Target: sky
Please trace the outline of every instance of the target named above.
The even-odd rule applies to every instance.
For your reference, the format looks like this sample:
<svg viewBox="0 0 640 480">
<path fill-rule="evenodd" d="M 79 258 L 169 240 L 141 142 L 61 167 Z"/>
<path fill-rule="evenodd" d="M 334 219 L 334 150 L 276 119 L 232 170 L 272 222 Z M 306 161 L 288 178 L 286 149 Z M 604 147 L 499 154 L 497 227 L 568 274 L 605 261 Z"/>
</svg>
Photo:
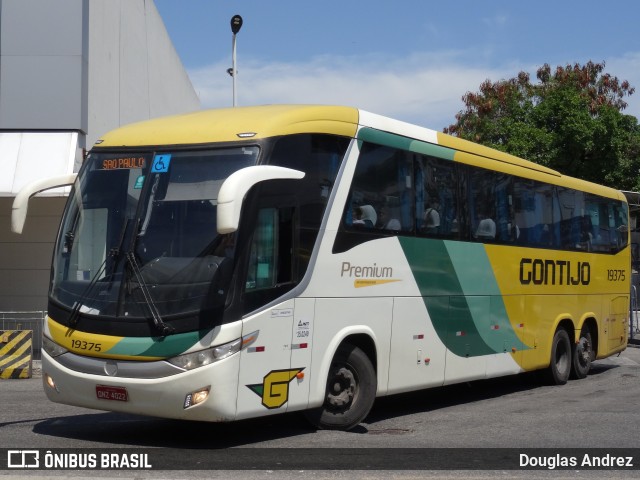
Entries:
<svg viewBox="0 0 640 480">
<path fill-rule="evenodd" d="M 605 71 L 622 80 L 627 80 L 639 91 L 627 98 L 628 106 L 624 113 L 640 118 L 640 1 L 620 0 L 611 3 L 592 0 L 460 0 L 449 2 L 426 0 L 155 0 L 155 4 L 204 108 L 232 106 L 232 79 L 226 72 L 231 67 L 232 37 L 230 19 L 237 14 L 243 17 L 243 25 L 237 36 L 237 104 L 241 106 L 280 103 L 335 104 L 352 106 L 438 130 L 455 122 L 455 114 L 464 108 L 461 98 L 468 91 L 477 91 L 484 80 L 496 81 L 514 77 L 521 71 L 528 72 L 534 81 L 537 69 L 547 62 L 552 68 L 576 63 L 605 62 Z"/>
</svg>

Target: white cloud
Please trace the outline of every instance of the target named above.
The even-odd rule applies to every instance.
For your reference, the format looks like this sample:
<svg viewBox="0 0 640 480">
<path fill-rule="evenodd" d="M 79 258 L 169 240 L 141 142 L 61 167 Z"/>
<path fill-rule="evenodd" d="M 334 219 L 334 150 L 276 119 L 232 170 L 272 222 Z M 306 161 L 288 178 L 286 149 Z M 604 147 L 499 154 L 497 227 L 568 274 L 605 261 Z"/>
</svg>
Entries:
<svg viewBox="0 0 640 480">
<path fill-rule="evenodd" d="M 500 79 L 513 73 L 465 66 L 462 62 L 456 62 L 457 53 L 446 55 L 417 54 L 402 58 L 392 58 L 372 55 L 358 58 L 329 56 L 317 57 L 303 63 L 268 63 L 251 60 L 238 64 L 237 93 L 239 105 L 249 105 L 283 103 L 301 103 L 349 105 L 439 130 L 453 122 L 455 114 L 463 108 L 461 98 L 464 93 L 477 90 L 481 82 L 487 78 Z M 226 74 L 227 62 L 220 62 L 213 65 L 188 72 L 204 107 L 218 107 L 232 105 L 232 79 Z"/>
<path fill-rule="evenodd" d="M 468 91 L 477 91 L 481 83 L 488 78 L 494 81 L 513 77 L 521 70 L 528 71 L 535 82 L 535 71 L 540 65 L 505 64 L 499 67 L 487 68 L 472 66 L 474 62 L 461 52 L 448 52 L 437 54 L 412 54 L 403 58 L 372 55 L 358 57 L 324 56 L 316 57 L 302 63 L 267 62 L 239 57 L 237 84 L 238 105 L 249 105 L 288 103 L 336 104 L 353 106 L 391 117 L 439 130 L 455 121 L 455 114 L 463 108 L 461 97 Z M 188 72 L 204 108 L 230 106 L 232 102 L 232 79 L 225 73 L 230 64 L 226 61 Z M 607 61 L 606 71 L 629 81 L 638 88 L 638 93 L 628 99 L 629 106 L 625 113 L 640 116 L 640 52 Z"/>
</svg>

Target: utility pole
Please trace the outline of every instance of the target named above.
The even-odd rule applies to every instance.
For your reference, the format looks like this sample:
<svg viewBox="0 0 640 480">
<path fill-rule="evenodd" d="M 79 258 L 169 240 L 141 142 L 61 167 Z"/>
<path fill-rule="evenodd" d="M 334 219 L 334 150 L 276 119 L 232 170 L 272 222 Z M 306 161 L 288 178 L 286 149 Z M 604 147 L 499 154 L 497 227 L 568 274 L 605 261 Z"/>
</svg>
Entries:
<svg viewBox="0 0 640 480">
<path fill-rule="evenodd" d="M 232 76 L 233 82 L 233 107 L 236 107 L 237 103 L 236 84 L 237 70 L 236 47 L 236 36 L 242 27 L 243 21 L 242 17 L 239 15 L 235 15 L 231 18 L 232 42 L 232 67 L 226 71 Z"/>
</svg>

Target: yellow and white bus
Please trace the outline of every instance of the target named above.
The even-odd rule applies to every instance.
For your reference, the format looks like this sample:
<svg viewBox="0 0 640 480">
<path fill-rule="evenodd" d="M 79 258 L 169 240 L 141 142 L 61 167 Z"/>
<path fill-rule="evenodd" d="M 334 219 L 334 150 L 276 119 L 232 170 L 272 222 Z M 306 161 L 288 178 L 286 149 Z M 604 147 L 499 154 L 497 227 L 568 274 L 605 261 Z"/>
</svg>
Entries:
<svg viewBox="0 0 640 480">
<path fill-rule="evenodd" d="M 54 185 L 73 184 L 55 246 L 42 363 L 44 389 L 52 401 L 84 407 L 172 418 L 221 422 L 301 410 L 320 428 L 350 429 L 364 420 L 377 396 L 543 369 L 556 385 L 587 376 L 592 361 L 622 351 L 627 346 L 630 278 L 628 207 L 622 192 L 564 176 L 548 168 L 431 130 L 352 108 L 333 106 L 264 106 L 204 111 L 148 121 L 117 129 L 98 140 L 75 178 L 50 179 L 28 187 L 16 199 L 14 229 L 22 229 L 29 195 Z"/>
</svg>

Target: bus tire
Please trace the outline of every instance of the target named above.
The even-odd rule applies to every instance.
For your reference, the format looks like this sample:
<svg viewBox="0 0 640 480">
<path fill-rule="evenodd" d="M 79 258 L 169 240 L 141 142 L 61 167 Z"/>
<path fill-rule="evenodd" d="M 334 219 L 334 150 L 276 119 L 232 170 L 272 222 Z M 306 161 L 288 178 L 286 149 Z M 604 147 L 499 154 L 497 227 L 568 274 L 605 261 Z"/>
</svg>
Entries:
<svg viewBox="0 0 640 480">
<path fill-rule="evenodd" d="M 577 379 L 581 379 L 586 377 L 590 370 L 593 357 L 593 348 L 590 331 L 587 327 L 586 327 L 581 330 L 579 341 L 574 345 L 572 355 L 572 366 L 571 377 Z"/>
<path fill-rule="evenodd" d="M 563 328 L 559 328 L 554 335 L 551 348 L 551 358 L 550 365 L 548 370 L 549 378 L 552 384 L 559 385 L 563 385 L 567 383 L 572 370 L 571 351 L 572 353 L 571 343 L 567 331 Z"/>
<path fill-rule="evenodd" d="M 328 376 L 324 402 L 321 407 L 306 412 L 307 419 L 319 429 L 348 430 L 353 428 L 366 418 L 373 405 L 377 389 L 377 378 L 375 370 L 368 356 L 359 348 L 350 344 L 343 344 L 338 349 L 332 361 Z"/>
</svg>

